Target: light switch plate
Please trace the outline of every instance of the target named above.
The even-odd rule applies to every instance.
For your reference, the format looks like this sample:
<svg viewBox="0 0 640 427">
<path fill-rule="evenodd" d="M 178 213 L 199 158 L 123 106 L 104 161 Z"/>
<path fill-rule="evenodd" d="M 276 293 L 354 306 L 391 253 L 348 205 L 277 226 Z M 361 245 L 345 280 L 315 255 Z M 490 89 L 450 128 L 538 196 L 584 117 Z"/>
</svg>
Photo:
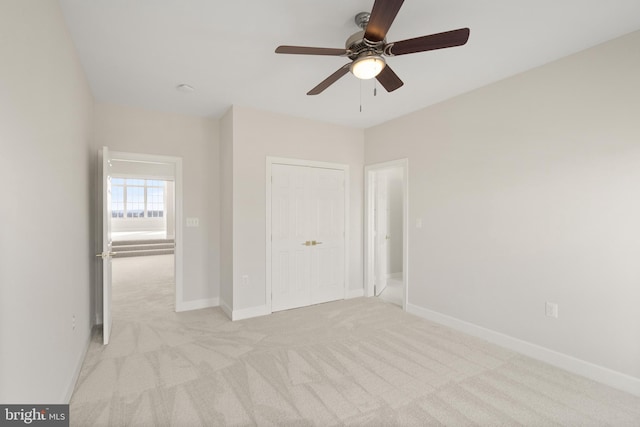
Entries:
<svg viewBox="0 0 640 427">
<path fill-rule="evenodd" d="M 558 303 L 546 302 L 545 307 L 545 315 L 549 317 L 556 318 L 558 318 Z"/>
<path fill-rule="evenodd" d="M 186 221 L 186 226 L 189 227 L 198 227 L 199 225 L 199 218 L 187 218 Z"/>
</svg>

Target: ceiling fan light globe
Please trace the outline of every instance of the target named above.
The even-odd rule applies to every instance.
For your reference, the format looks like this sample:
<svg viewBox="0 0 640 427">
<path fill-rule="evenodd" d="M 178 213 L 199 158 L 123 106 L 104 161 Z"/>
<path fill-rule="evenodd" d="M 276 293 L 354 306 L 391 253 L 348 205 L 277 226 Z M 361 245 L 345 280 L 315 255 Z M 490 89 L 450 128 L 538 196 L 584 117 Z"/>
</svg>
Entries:
<svg viewBox="0 0 640 427">
<path fill-rule="evenodd" d="M 373 78 L 380 74 L 380 73 L 384 68 L 386 64 L 385 60 L 381 56 L 375 55 L 368 55 L 370 56 L 365 56 L 355 59 L 351 65 L 350 70 L 357 78 L 365 80 Z"/>
</svg>

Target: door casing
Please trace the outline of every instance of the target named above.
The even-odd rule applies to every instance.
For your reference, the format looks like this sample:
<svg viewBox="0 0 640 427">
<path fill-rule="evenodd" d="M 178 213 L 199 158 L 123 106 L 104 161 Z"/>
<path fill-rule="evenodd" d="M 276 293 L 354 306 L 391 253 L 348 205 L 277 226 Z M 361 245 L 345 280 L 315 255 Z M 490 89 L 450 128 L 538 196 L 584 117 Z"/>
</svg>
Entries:
<svg viewBox="0 0 640 427">
<path fill-rule="evenodd" d="M 403 211 L 402 220 L 403 244 L 402 251 L 403 281 L 404 287 L 402 308 L 406 311 L 409 291 L 409 242 L 408 229 L 409 195 L 408 158 L 373 164 L 365 166 L 364 173 L 364 196 L 365 200 L 364 231 L 364 258 L 365 296 L 375 296 L 375 290 L 374 284 L 375 274 L 375 240 L 374 233 L 375 173 L 379 171 L 401 167 L 403 172 Z"/>
<path fill-rule="evenodd" d="M 174 176 L 161 178 L 174 181 L 175 217 L 175 247 L 174 251 L 175 255 L 174 263 L 175 285 L 175 311 L 178 312 L 187 310 L 184 300 L 183 279 L 183 181 L 182 158 L 171 156 L 158 155 L 113 151 L 109 150 L 110 158 L 114 160 L 123 160 L 146 163 L 156 163 L 173 164 Z M 102 280 L 97 280 L 96 299 L 96 324 L 103 324 L 103 303 Z M 100 220 L 97 229 L 98 236 L 102 235 L 102 215 L 105 207 L 100 203 L 101 206 L 99 214 Z M 102 200 L 102 189 L 99 196 L 99 200 Z M 100 177 L 100 187 L 102 187 L 102 177 Z"/>
</svg>

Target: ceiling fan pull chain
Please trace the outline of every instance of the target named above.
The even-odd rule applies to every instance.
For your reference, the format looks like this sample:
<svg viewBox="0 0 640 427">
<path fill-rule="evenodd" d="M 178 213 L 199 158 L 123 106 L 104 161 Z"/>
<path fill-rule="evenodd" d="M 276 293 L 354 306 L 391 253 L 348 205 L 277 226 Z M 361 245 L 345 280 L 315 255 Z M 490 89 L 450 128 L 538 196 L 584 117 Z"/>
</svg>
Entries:
<svg viewBox="0 0 640 427">
<path fill-rule="evenodd" d="M 373 93 L 374 97 L 377 96 L 377 80 L 374 80 L 374 89 Z"/>
</svg>

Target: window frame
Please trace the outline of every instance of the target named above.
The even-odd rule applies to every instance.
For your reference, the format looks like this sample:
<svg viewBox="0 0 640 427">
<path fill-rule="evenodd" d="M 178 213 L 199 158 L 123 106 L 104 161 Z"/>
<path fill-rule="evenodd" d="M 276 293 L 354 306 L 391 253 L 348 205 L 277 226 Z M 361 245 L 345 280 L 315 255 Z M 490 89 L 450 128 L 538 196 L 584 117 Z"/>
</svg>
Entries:
<svg viewBox="0 0 640 427">
<path fill-rule="evenodd" d="M 118 204 L 122 206 L 122 210 L 113 210 L 114 201 L 111 202 L 112 212 L 111 218 L 123 220 L 150 219 L 164 219 L 166 214 L 166 181 L 161 179 L 154 179 L 133 177 L 129 176 L 127 177 L 113 176 L 111 184 L 112 190 L 117 187 L 122 189 L 122 199 L 118 200 Z M 128 216 L 127 188 L 143 188 L 143 204 L 142 215 L 138 216 Z M 149 198 L 148 189 L 159 189 L 162 193 L 162 206 L 161 210 L 154 210 L 151 212 L 158 212 L 162 215 L 154 216 L 149 216 Z M 143 181 L 143 183 L 128 184 L 128 180 L 135 181 Z M 150 185 L 149 182 L 158 182 L 160 185 Z M 122 181 L 122 183 L 114 183 L 115 180 Z"/>
</svg>

